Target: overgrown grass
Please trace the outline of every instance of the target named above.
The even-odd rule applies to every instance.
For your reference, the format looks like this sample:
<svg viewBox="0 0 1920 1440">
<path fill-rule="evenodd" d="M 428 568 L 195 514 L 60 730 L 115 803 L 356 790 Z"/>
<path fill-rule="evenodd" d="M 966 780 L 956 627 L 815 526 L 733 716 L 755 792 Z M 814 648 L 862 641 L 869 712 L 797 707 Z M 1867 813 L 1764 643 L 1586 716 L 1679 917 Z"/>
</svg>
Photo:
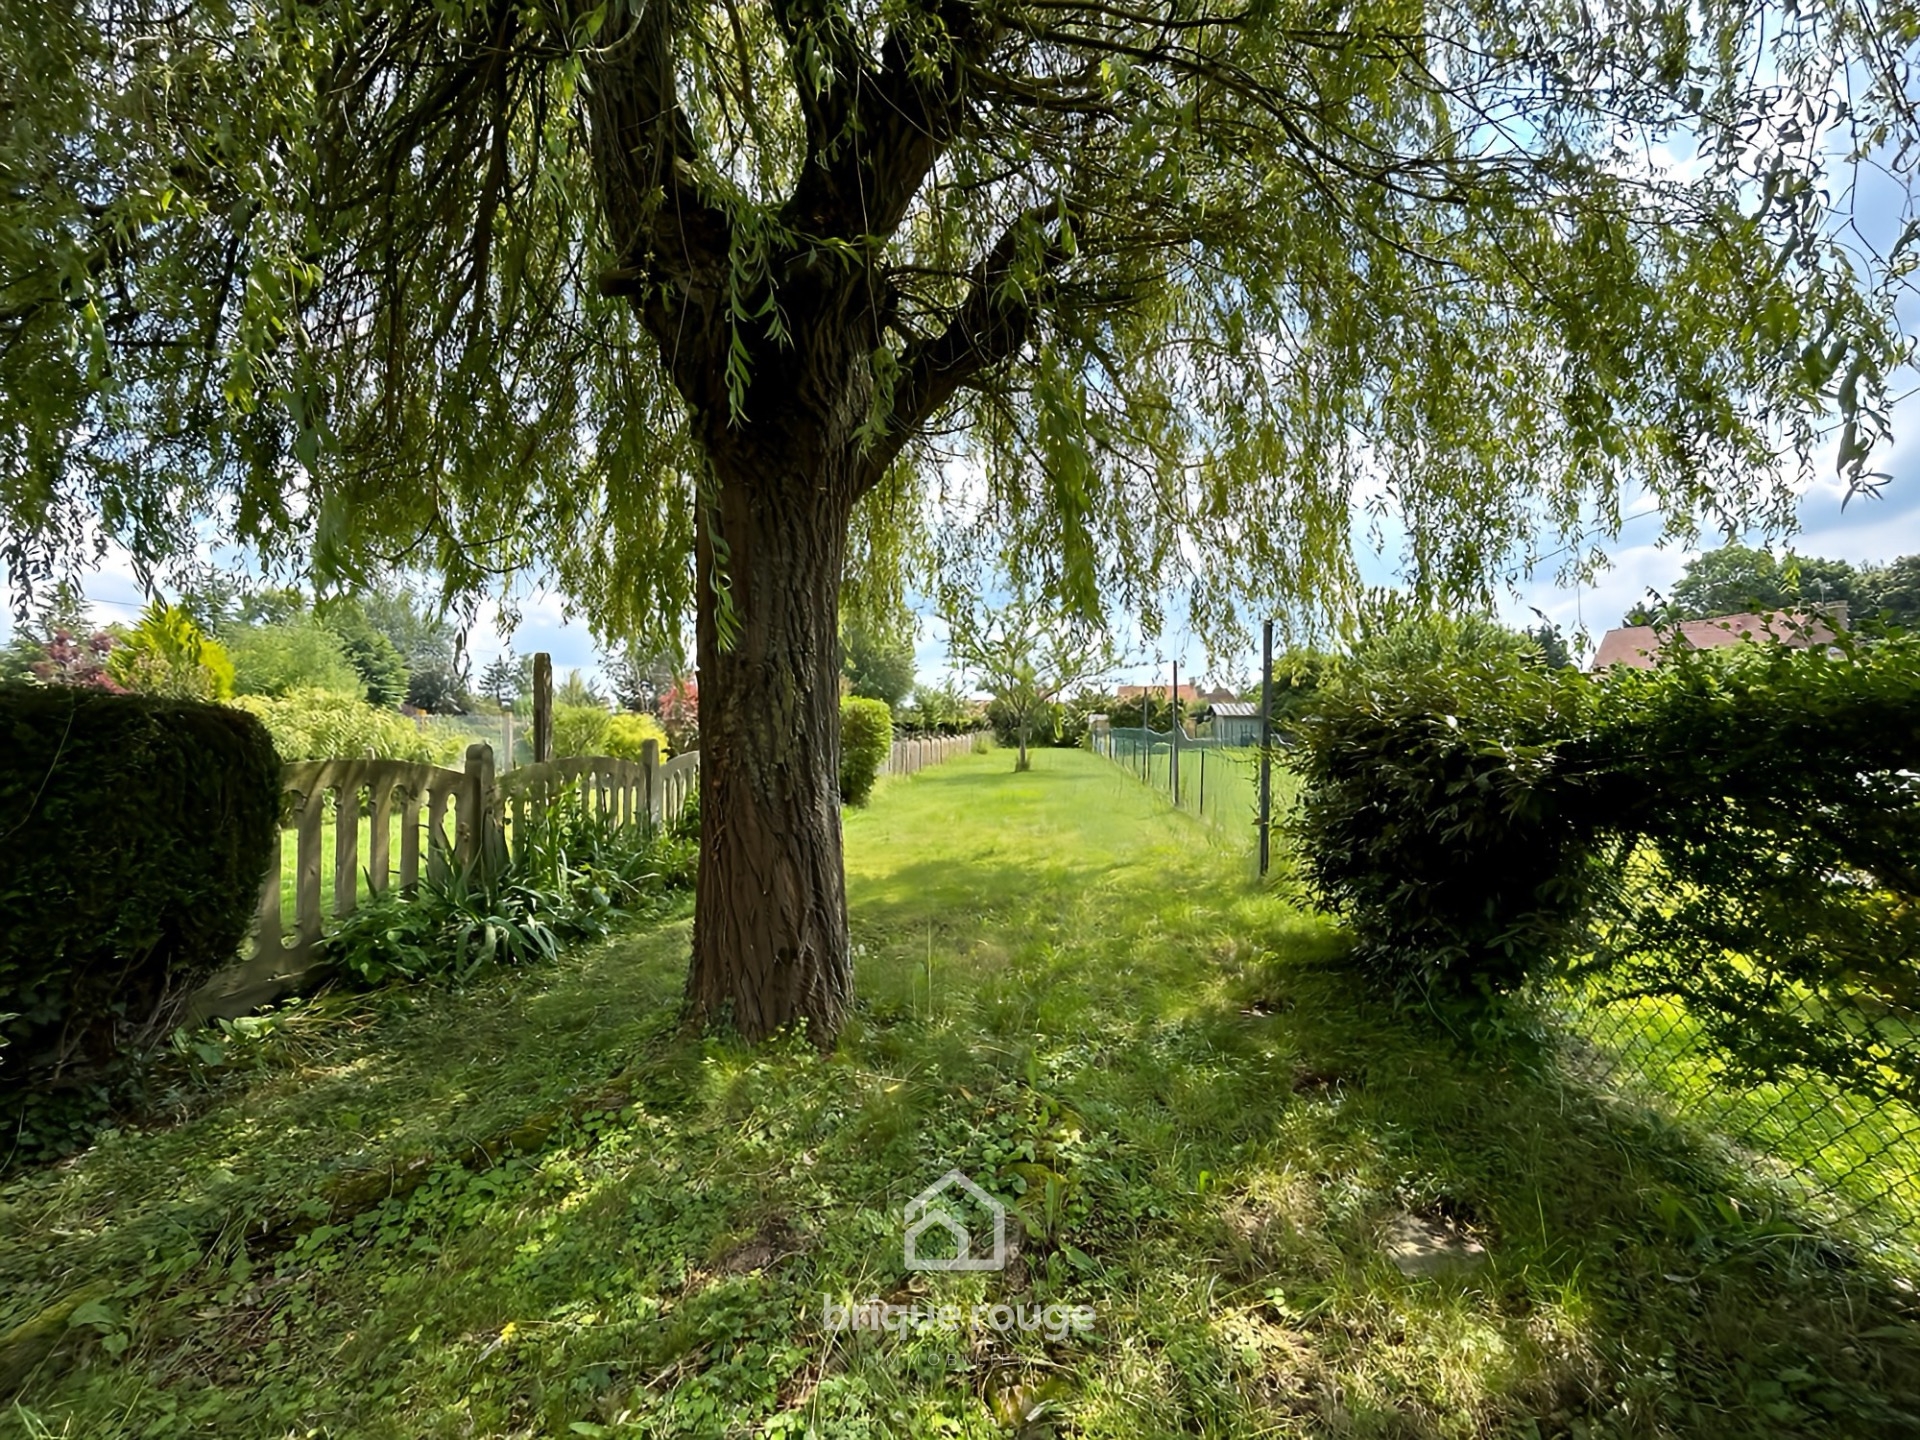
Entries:
<svg viewBox="0 0 1920 1440">
<path fill-rule="evenodd" d="M 488 975 L 474 986 L 320 1003 L 182 1089 L 183 1124 L 111 1138 L 68 1166 L 22 1178 L 0 1198 L 0 1330 L 105 1281 L 0 1427 L 71 1436 L 1101 1436 L 1886 1436 L 1920 1432 L 1920 1355 L 1910 1290 L 1856 1265 L 1685 1135 L 1583 1089 L 1525 1031 L 1451 1039 L 1373 1006 L 1341 978 L 1337 933 L 1239 878 L 1238 848 L 1095 756 L 1043 749 L 1026 775 L 999 756 L 966 757 L 883 786 L 845 825 L 861 1008 L 833 1055 L 779 1043 L 757 1052 L 676 1029 L 684 919 L 576 950 L 547 970 Z M 902 1206 L 953 1166 L 1017 1204 L 1018 1255 L 1000 1273 L 912 1274 L 902 1265 Z M 825 1303 L 866 1299 L 1091 1304 L 1092 1335 L 1056 1344 L 1030 1333 L 834 1334 L 822 1324 Z M 379 1164 L 418 1178 L 423 1184 L 274 1246 L 246 1244 L 250 1223 Z M 1483 1244 L 1484 1262 L 1424 1280 L 1395 1269 L 1382 1242 L 1408 1220 Z M 534 1138 L 517 1154 L 491 1142 L 517 1130 Z"/>
</svg>

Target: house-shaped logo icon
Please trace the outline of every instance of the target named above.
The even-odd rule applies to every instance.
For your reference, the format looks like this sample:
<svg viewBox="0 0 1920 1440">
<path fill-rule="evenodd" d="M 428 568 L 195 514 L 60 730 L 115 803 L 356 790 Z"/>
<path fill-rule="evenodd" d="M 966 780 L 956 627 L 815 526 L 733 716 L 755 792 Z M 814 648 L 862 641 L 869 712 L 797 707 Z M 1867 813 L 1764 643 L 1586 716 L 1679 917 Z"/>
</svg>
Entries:
<svg viewBox="0 0 1920 1440">
<path fill-rule="evenodd" d="M 905 1266 L 910 1271 L 979 1271 L 1004 1269 L 1006 1257 L 1006 1209 L 957 1168 L 948 1172 L 911 1200 L 905 1210 Z M 954 1189 L 992 1217 L 994 1234 L 989 1255 L 974 1255 L 970 1230 L 948 1211 L 932 1207 Z M 922 1236 L 936 1229 L 951 1237 L 953 1252 L 950 1256 L 929 1259 L 918 1254 Z"/>
</svg>

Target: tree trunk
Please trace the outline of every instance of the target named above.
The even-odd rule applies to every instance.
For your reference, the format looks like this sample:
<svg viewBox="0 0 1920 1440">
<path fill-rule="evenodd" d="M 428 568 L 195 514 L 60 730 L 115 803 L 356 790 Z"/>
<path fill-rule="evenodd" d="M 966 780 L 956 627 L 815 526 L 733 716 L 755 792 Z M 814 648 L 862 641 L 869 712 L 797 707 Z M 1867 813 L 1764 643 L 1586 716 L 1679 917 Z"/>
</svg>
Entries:
<svg viewBox="0 0 1920 1440">
<path fill-rule="evenodd" d="M 1016 767 L 1017 772 L 1027 771 L 1030 767 L 1028 755 L 1028 724 L 1023 720 L 1017 728 L 1018 744 L 1018 753 Z"/>
<path fill-rule="evenodd" d="M 730 1025 L 751 1042 L 796 1024 L 821 1046 L 833 1042 L 851 1000 L 851 969 L 840 829 L 838 595 L 854 488 L 852 448 L 825 451 L 787 436 L 750 445 L 742 436 L 710 434 L 707 448 L 716 487 L 697 551 L 702 835 L 688 1004 L 695 1021 Z M 726 644 L 716 584 L 726 588 L 737 629 Z"/>
</svg>

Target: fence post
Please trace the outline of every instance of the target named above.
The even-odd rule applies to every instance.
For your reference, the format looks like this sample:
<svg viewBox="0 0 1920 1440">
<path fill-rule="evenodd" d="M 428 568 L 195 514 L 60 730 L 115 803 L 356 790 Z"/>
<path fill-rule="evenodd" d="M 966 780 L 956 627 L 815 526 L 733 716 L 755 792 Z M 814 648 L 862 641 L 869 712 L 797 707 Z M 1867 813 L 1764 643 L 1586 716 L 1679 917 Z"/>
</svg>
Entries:
<svg viewBox="0 0 1920 1440">
<path fill-rule="evenodd" d="M 535 764 L 551 760 L 552 730 L 552 671 L 550 654 L 546 652 L 535 652 L 533 671 L 533 724 L 532 745 Z"/>
<path fill-rule="evenodd" d="M 505 840 L 501 822 L 494 756 L 490 745 L 477 741 L 466 749 L 463 783 L 457 801 L 455 861 L 483 883 L 492 879 L 503 867 Z"/>
<path fill-rule="evenodd" d="M 656 830 L 663 821 L 663 801 L 659 779 L 660 762 L 658 741 L 649 739 L 642 742 L 641 764 L 644 774 L 644 804 L 649 831 Z"/>
<path fill-rule="evenodd" d="M 1270 834 L 1271 785 L 1270 780 L 1272 644 L 1273 622 L 1269 619 L 1263 623 L 1260 723 L 1260 747 L 1258 789 L 1258 873 L 1263 877 L 1268 873 L 1270 858 Z"/>
<path fill-rule="evenodd" d="M 1172 664 L 1172 682 L 1169 705 L 1170 733 L 1170 792 L 1173 806 L 1178 809 L 1180 802 L 1179 742 L 1181 731 L 1178 700 L 1178 664 L 1176 660 Z"/>
</svg>

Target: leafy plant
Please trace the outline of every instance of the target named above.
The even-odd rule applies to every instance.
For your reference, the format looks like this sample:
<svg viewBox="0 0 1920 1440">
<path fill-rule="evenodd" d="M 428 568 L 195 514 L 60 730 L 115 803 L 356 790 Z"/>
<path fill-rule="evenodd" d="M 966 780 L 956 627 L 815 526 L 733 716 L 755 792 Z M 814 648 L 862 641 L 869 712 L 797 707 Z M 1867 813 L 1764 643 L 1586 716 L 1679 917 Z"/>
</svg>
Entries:
<svg viewBox="0 0 1920 1440">
<path fill-rule="evenodd" d="M 125 690 L 182 700 L 222 700 L 234 695 L 235 668 L 227 651 L 219 642 L 206 635 L 184 608 L 155 599 L 149 602 L 138 622 L 121 636 L 121 642 L 106 655 L 107 673 Z"/>
<path fill-rule="evenodd" d="M 323 954 L 348 975 L 368 986 L 440 975 L 459 980 L 490 964 L 529 964 L 553 959 L 564 942 L 604 935 L 619 916 L 645 909 L 692 881 L 692 847 L 682 835 L 650 835 L 642 826 L 617 827 L 588 813 L 573 796 L 555 800 L 533 817 L 508 866 L 489 880 L 469 867 L 425 878 L 413 893 L 388 892 L 354 912 L 323 940 Z"/>
<path fill-rule="evenodd" d="M 445 765 L 454 761 L 466 743 L 458 736 L 434 729 L 424 729 L 399 713 L 374 707 L 352 693 L 302 688 L 281 697 L 241 696 L 233 704 L 255 716 L 266 726 L 283 761 L 340 758 L 393 759 Z"/>
<path fill-rule="evenodd" d="M 892 745 L 893 729 L 890 709 L 884 701 L 851 696 L 842 698 L 840 706 L 841 739 L 840 792 L 844 803 L 858 805 L 867 803 L 876 776 Z"/>
<path fill-rule="evenodd" d="M 1511 991 L 1582 939 L 1613 868 L 1595 825 L 1596 781 L 1577 761 L 1571 744 L 1582 736 L 1589 693 L 1577 672 L 1545 670 L 1518 647 L 1480 644 L 1476 635 L 1443 622 L 1422 622 L 1416 635 L 1393 635 L 1371 653 L 1340 668 L 1296 715 L 1296 760 L 1305 788 L 1289 828 L 1301 847 L 1306 878 L 1320 903 L 1346 917 L 1356 933 L 1358 962 L 1402 993 L 1448 998 Z"/>
</svg>

